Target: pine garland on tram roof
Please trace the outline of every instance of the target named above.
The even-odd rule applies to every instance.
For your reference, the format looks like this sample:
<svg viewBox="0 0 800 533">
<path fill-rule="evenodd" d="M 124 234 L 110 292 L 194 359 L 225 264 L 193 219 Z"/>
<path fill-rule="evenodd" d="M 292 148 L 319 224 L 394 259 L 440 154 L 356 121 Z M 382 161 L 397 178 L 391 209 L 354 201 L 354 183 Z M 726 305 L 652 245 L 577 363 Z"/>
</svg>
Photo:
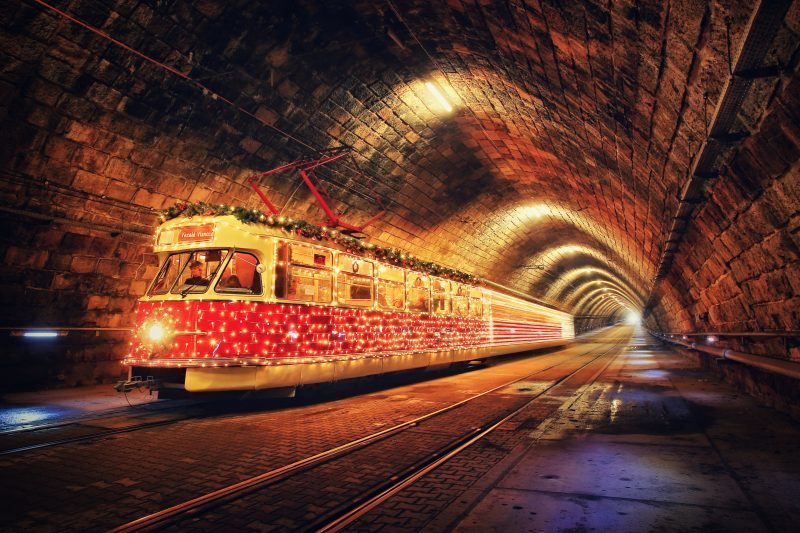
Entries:
<svg viewBox="0 0 800 533">
<path fill-rule="evenodd" d="M 348 252 L 377 259 L 394 265 L 412 269 L 427 274 L 451 279 L 459 282 L 477 285 L 480 280 L 470 274 L 432 262 L 419 259 L 408 253 L 394 248 L 377 246 L 337 231 L 319 226 L 306 221 L 282 216 L 267 215 L 256 209 L 249 209 L 222 204 L 196 203 L 185 203 L 181 202 L 161 212 L 161 219 L 165 221 L 180 217 L 233 215 L 240 222 L 248 224 L 257 223 L 279 228 L 289 233 L 293 233 L 303 237 L 324 241 L 331 241 L 344 247 Z"/>
</svg>

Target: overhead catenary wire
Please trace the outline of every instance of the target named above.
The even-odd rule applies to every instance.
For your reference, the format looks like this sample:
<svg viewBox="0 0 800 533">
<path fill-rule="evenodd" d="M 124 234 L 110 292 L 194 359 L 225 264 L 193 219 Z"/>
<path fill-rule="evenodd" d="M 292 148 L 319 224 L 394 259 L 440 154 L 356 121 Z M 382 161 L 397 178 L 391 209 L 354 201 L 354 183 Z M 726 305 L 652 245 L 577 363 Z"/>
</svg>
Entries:
<svg viewBox="0 0 800 533">
<path fill-rule="evenodd" d="M 165 63 L 156 59 L 117 39 L 105 32 L 42 0 L 30 0 L 57 15 L 101 37 L 146 61 L 173 74 L 201 90 L 204 95 L 208 96 L 213 100 L 222 102 L 267 127 L 286 139 L 291 141 L 310 151 L 317 153 L 321 151 L 296 135 L 266 121 L 247 109 L 196 79 Z M 348 190 L 364 198 L 371 200 L 369 196 L 339 183 L 333 183 L 343 189 Z M 362 172 L 361 176 L 369 180 L 380 184 L 381 182 Z"/>
</svg>

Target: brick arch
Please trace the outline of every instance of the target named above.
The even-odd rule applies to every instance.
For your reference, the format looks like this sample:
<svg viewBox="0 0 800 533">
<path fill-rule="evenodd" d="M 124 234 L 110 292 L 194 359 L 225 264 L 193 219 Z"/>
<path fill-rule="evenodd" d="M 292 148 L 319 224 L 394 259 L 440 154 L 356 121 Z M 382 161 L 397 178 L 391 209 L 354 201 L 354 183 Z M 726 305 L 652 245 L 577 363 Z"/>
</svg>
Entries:
<svg viewBox="0 0 800 533">
<path fill-rule="evenodd" d="M 564 271 L 559 274 L 558 280 L 549 287 L 544 297 L 550 299 L 557 301 L 561 301 L 571 293 L 577 290 L 585 282 L 600 278 L 607 279 L 625 287 L 625 289 L 642 301 L 644 301 L 645 297 L 617 275 L 613 273 L 610 269 L 596 266 L 585 266 Z"/>
<path fill-rule="evenodd" d="M 634 270 L 614 262 L 615 257 L 606 250 L 599 249 L 594 246 L 582 244 L 556 244 L 547 248 L 526 260 L 526 265 L 534 266 L 539 265 L 546 267 L 542 269 L 534 269 L 530 279 L 530 288 L 544 292 L 548 286 L 558 280 L 558 272 L 564 269 L 574 268 L 585 264 L 589 261 L 596 261 L 607 265 L 612 269 L 618 270 L 622 278 L 629 280 L 628 283 L 635 287 L 643 285 L 643 280 L 637 278 Z M 548 271 L 556 272 L 555 274 L 547 275 Z"/>
<path fill-rule="evenodd" d="M 583 281 L 574 283 L 574 288 L 564 292 L 558 297 L 558 301 L 562 302 L 568 306 L 581 294 L 585 292 L 592 287 L 601 285 L 614 287 L 618 289 L 626 295 L 627 299 L 641 311 L 644 306 L 644 298 L 630 287 L 629 285 L 622 280 L 608 275 L 599 274 Z"/>
<path fill-rule="evenodd" d="M 639 294 L 650 292 L 691 165 L 707 132 L 707 114 L 729 75 L 727 26 L 733 49 L 740 43 L 752 6 L 746 2 L 694 3 L 672 10 L 667 3 L 640 6 L 632 19 L 626 11 L 576 2 L 527 4 L 522 11 L 501 3 L 409 2 L 399 6 L 405 25 L 380 3 L 253 1 L 246 4 L 158 2 L 71 2 L 63 8 L 179 72 L 203 83 L 206 90 L 28 2 L 13 3 L 0 24 L 4 46 L 0 101 L 0 165 L 8 240 L 0 244 L 7 271 L 2 283 L 10 301 L 24 304 L 0 309 L 0 322 L 10 327 L 36 323 L 82 326 L 129 325 L 136 300 L 156 265 L 148 249 L 158 210 L 183 200 L 259 206 L 243 178 L 293 159 L 310 147 L 352 146 L 356 163 L 320 173 L 338 207 L 354 222 L 363 222 L 377 211 L 369 196 L 374 190 L 386 200 L 390 212 L 370 229 L 371 239 L 539 295 L 546 294 L 559 274 L 609 259 Z M 653 314 L 663 327 L 693 329 L 702 315 L 717 329 L 784 329 L 800 322 L 798 218 L 798 129 L 797 8 L 793 6 L 774 48 L 775 59 L 788 68 L 745 101 L 738 120 L 751 134 L 725 156 L 720 179 L 708 181 L 673 264 L 653 299 Z M 291 215 L 317 222 L 322 213 L 295 177 L 275 176 L 262 181 L 272 198 Z M 598 250 L 553 262 L 552 276 L 514 267 L 537 261 L 548 228 L 571 238 L 552 237 L 558 247 L 570 241 Z M 456 103 L 453 113 L 442 113 L 421 86 L 424 80 L 435 80 Z M 114 338 L 104 352 L 119 358 L 125 342 Z"/>
<path fill-rule="evenodd" d="M 582 301 L 582 297 L 588 294 L 594 293 L 598 289 L 603 290 L 614 291 L 624 296 L 625 300 L 629 302 L 632 307 L 642 310 L 644 303 L 627 289 L 627 287 L 616 282 L 604 279 L 588 282 L 582 285 L 576 290 L 570 294 L 563 300 L 563 304 L 570 308 L 577 309 L 577 302 Z"/>
<path fill-rule="evenodd" d="M 587 307 L 584 312 L 587 315 L 601 315 L 606 314 L 611 319 L 623 312 L 624 308 L 620 306 L 615 302 L 608 302 L 600 300 L 596 300 L 594 304 Z"/>
<path fill-rule="evenodd" d="M 603 297 L 603 293 L 608 294 L 615 294 L 627 301 L 628 296 L 625 293 L 615 288 L 600 288 L 592 290 L 580 297 L 576 303 L 572 307 L 572 312 L 576 315 L 581 315 L 587 306 L 589 306 L 597 300 Z M 635 307 L 637 305 L 633 302 L 627 302 Z"/>
</svg>

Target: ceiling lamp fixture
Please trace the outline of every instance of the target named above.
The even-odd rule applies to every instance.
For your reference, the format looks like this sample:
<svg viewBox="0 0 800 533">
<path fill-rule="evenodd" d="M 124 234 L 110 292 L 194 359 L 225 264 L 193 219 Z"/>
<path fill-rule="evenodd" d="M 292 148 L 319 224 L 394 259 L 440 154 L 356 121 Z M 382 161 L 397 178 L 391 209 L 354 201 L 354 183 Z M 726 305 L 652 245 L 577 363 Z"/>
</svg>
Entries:
<svg viewBox="0 0 800 533">
<path fill-rule="evenodd" d="M 452 112 L 453 108 L 434 83 L 430 82 L 426 82 L 425 85 L 428 90 L 445 110 L 448 113 Z"/>
</svg>

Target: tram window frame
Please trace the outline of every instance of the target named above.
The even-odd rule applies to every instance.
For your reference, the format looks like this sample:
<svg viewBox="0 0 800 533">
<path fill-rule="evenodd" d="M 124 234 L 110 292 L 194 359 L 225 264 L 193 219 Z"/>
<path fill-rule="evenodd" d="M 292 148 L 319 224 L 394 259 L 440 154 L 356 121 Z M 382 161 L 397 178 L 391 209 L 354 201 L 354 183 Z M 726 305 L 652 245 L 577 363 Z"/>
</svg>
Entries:
<svg viewBox="0 0 800 533">
<path fill-rule="evenodd" d="M 337 302 L 341 305 L 362 308 L 372 308 L 375 300 L 374 263 L 362 257 L 341 252 L 336 255 L 336 286 Z M 368 289 L 369 293 L 369 298 L 353 298 L 353 288 Z M 350 297 L 346 297 L 349 289 Z M 364 283 L 352 283 L 355 281 Z"/>
<path fill-rule="evenodd" d="M 274 288 L 276 298 L 293 302 L 328 305 L 332 303 L 334 291 L 333 262 L 333 250 L 315 246 L 295 241 L 279 241 L 277 244 L 275 284 Z M 311 279 L 318 283 L 307 284 L 297 284 L 297 288 L 311 285 L 314 293 L 309 293 L 305 288 L 302 294 L 312 296 L 308 299 L 292 297 L 292 284 L 294 279 L 302 277 L 292 274 L 299 269 L 303 269 L 310 274 Z M 311 261 L 301 261 L 295 260 L 294 251 L 307 248 L 311 255 Z M 327 277 L 327 300 L 317 298 L 322 292 L 319 281 L 325 281 Z M 326 276 L 316 277 L 316 273 L 326 273 Z M 321 257 L 323 261 L 322 265 L 318 263 Z"/>
<path fill-rule="evenodd" d="M 213 283 L 222 266 L 226 261 L 230 255 L 230 249 L 224 248 L 205 248 L 199 249 L 185 250 L 179 253 L 189 252 L 189 257 L 169 292 L 172 294 L 178 294 L 184 297 L 190 294 L 194 295 L 206 293 Z M 187 270 L 191 270 L 189 265 L 195 261 L 202 261 L 205 274 L 202 278 L 207 281 L 206 283 L 188 284 L 186 282 L 189 278 L 185 278 L 179 284 L 179 281 L 185 274 Z M 210 273 L 208 267 L 211 262 L 217 264 Z M 219 259 L 212 259 L 209 257 L 218 252 L 220 255 Z"/>
<path fill-rule="evenodd" d="M 228 255 L 228 259 L 222 269 L 218 280 L 214 288 L 214 292 L 222 294 L 255 295 L 259 295 L 263 294 L 263 281 L 257 267 L 260 263 L 259 259 L 253 251 L 234 250 Z M 240 276 L 233 271 L 233 264 L 237 256 L 248 256 L 253 261 L 245 261 L 253 266 L 253 275 L 250 283 L 250 287 L 243 286 L 237 287 L 225 286 L 221 285 L 232 276 L 236 276 L 241 284 Z M 230 269 L 231 271 L 227 276 L 225 275 Z"/>
<path fill-rule="evenodd" d="M 191 252 L 187 250 L 181 252 L 169 254 L 165 260 L 147 292 L 148 296 L 158 296 L 168 294 L 180 276 L 188 262 L 188 258 Z M 171 269 L 173 264 L 171 260 L 177 257 L 178 263 L 174 276 L 170 281 L 165 282 L 169 269 Z M 186 261 L 181 263 L 181 256 L 185 256 Z"/>
<path fill-rule="evenodd" d="M 453 316 L 460 317 L 469 317 L 469 290 L 468 286 L 453 281 L 450 286 L 455 288 L 451 290 L 451 308 Z"/>
<path fill-rule="evenodd" d="M 406 286 L 406 271 L 402 268 L 390 265 L 379 264 L 377 269 L 376 280 L 376 299 L 378 307 L 382 310 L 398 312 L 405 311 L 407 299 Z M 387 288 L 390 288 L 391 293 L 387 299 Z M 398 291 L 400 296 L 398 301 Z"/>
<path fill-rule="evenodd" d="M 449 315 L 451 312 L 451 281 L 440 278 L 432 277 L 431 280 L 431 312 L 436 315 L 443 316 Z M 445 305 L 440 305 L 441 302 Z M 439 288 L 437 290 L 437 284 Z"/>
<path fill-rule="evenodd" d="M 431 290 L 430 292 L 431 281 L 430 276 L 420 273 L 411 271 L 406 273 L 406 284 L 407 308 L 409 312 L 422 313 L 430 313 L 431 303 Z M 417 296 L 424 296 L 421 300 Z M 417 303 L 419 301 L 421 305 Z"/>
<path fill-rule="evenodd" d="M 468 296 L 469 304 L 468 308 L 469 316 L 475 318 L 482 318 L 484 315 L 485 308 L 482 291 L 476 287 L 469 288 Z M 477 308 L 477 312 L 473 309 Z"/>
</svg>

